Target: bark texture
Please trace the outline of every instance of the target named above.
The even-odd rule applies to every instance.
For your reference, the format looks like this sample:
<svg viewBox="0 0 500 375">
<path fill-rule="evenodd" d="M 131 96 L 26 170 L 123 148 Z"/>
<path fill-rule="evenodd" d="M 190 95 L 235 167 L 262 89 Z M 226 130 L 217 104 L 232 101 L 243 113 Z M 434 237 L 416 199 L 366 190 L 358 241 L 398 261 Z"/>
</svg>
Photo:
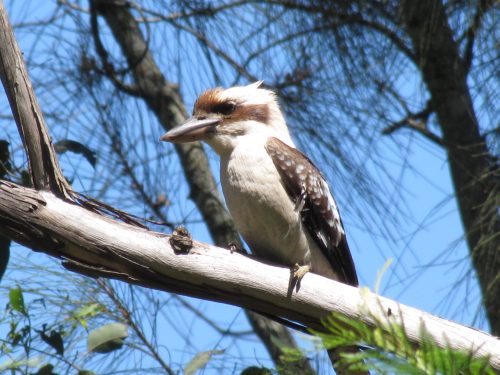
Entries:
<svg viewBox="0 0 500 375">
<path fill-rule="evenodd" d="M 2 3 L 0 3 L 0 77 L 9 101 L 10 106 L 25 148 L 28 155 L 28 160 L 34 188 L 41 190 L 49 190 L 59 196 L 69 198 L 71 194 L 71 188 L 62 174 L 45 124 L 44 118 L 33 90 L 23 58 L 16 41 L 13 32 Z"/>
<path fill-rule="evenodd" d="M 490 335 L 423 312 L 361 289 L 356 288 L 310 273 L 303 278 L 299 292 L 289 293 L 289 282 L 290 270 L 285 267 L 278 267 L 259 262 L 249 256 L 194 241 L 190 251 L 180 254 L 175 252 L 170 245 L 168 236 L 107 218 L 56 197 L 49 192 L 41 192 L 0 180 L 0 233 L 24 245 L 62 259 L 63 265 L 72 270 L 88 275 L 119 279 L 142 286 L 234 305 L 259 311 L 291 320 L 320 331 L 324 331 L 321 319 L 334 312 L 368 325 L 382 327 L 391 333 L 391 324 L 403 325 L 408 338 L 417 347 L 429 337 L 421 333 L 424 328 L 440 347 L 468 351 L 474 356 L 489 356 L 489 361 L 495 369 L 500 370 L 500 340 Z"/>
<path fill-rule="evenodd" d="M 492 332 L 496 335 L 500 335 L 500 221 L 498 213 L 500 202 L 500 180 L 499 161 L 490 153 L 484 139 L 481 135 L 467 83 L 468 64 L 459 56 L 458 43 L 454 40 L 442 2 L 438 0 L 411 1 L 407 0 L 400 4 L 401 19 L 408 34 L 412 41 L 416 62 L 431 96 L 431 105 L 437 116 L 442 135 L 442 139 L 448 155 L 449 167 L 473 265 L 476 271 L 483 297 L 483 302 Z"/>
</svg>

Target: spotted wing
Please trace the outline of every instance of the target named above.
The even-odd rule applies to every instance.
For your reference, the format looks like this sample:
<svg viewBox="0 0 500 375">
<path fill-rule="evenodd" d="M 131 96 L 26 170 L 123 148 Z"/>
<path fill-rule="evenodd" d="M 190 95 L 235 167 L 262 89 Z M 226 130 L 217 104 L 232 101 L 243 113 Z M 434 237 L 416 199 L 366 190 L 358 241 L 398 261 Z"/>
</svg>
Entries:
<svg viewBox="0 0 500 375">
<path fill-rule="evenodd" d="M 280 175 L 284 186 L 290 197 L 300 212 L 303 224 L 307 229 L 309 233 L 330 263 L 342 282 L 352 285 L 357 286 L 358 281 L 354 265 L 346 239 L 345 233 L 336 203 L 325 180 L 318 169 L 303 153 L 273 137 L 268 140 L 265 147 Z"/>
</svg>

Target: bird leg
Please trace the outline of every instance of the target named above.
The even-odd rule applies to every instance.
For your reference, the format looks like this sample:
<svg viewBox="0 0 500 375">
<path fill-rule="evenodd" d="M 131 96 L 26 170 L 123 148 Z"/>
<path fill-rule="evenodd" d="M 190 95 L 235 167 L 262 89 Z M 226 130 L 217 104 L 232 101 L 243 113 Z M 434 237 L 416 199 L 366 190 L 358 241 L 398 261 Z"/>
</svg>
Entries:
<svg viewBox="0 0 500 375">
<path fill-rule="evenodd" d="M 311 271 L 311 266 L 309 265 L 300 266 L 300 265 L 296 263 L 293 267 L 293 278 L 297 280 L 297 283 L 301 283 L 300 282 L 305 275 L 307 273 Z"/>
<path fill-rule="evenodd" d="M 287 295 L 287 297 L 291 297 L 294 287 L 296 290 L 296 292 L 298 292 L 300 288 L 300 283 L 305 274 L 309 272 L 311 270 L 311 266 L 309 265 L 300 266 L 299 264 L 295 264 L 291 269 L 290 279 L 289 284 Z"/>
</svg>

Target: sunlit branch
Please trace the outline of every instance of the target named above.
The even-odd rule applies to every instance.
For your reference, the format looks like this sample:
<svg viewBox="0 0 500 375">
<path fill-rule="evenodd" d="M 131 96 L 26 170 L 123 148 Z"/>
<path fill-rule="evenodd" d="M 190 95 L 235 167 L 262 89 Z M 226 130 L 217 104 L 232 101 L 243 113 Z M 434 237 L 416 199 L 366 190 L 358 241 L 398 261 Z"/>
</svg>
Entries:
<svg viewBox="0 0 500 375">
<path fill-rule="evenodd" d="M 334 312 L 372 327 L 386 321 L 388 333 L 392 324 L 403 325 L 409 340 L 418 347 L 429 336 L 421 334 L 423 326 L 439 347 L 470 352 L 475 357 L 489 357 L 490 365 L 500 370 L 500 341 L 490 335 L 426 313 L 372 293 L 309 273 L 301 282 L 300 291 L 289 294 L 290 269 L 261 263 L 251 257 L 194 241 L 191 248 L 184 253 L 176 253 L 169 243 L 169 236 L 164 235 L 111 220 L 59 199 L 50 193 L 39 192 L 6 182 L 0 182 L 0 233 L 28 247 L 34 248 L 61 259 L 64 266 L 71 270 L 96 277 L 110 277 L 146 287 L 234 305 L 282 317 L 316 330 L 324 331 L 321 319 Z"/>
</svg>

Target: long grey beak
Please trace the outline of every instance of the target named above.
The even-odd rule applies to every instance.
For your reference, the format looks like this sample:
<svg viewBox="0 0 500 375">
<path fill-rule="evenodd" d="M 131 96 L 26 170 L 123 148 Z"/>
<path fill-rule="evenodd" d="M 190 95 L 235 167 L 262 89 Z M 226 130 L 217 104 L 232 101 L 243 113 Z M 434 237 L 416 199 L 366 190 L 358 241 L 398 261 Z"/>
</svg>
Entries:
<svg viewBox="0 0 500 375">
<path fill-rule="evenodd" d="M 217 126 L 222 120 L 216 118 L 198 119 L 192 117 L 183 124 L 169 131 L 160 137 L 160 141 L 166 141 L 174 143 L 185 143 L 205 139 L 210 134 L 214 134 Z"/>
</svg>

